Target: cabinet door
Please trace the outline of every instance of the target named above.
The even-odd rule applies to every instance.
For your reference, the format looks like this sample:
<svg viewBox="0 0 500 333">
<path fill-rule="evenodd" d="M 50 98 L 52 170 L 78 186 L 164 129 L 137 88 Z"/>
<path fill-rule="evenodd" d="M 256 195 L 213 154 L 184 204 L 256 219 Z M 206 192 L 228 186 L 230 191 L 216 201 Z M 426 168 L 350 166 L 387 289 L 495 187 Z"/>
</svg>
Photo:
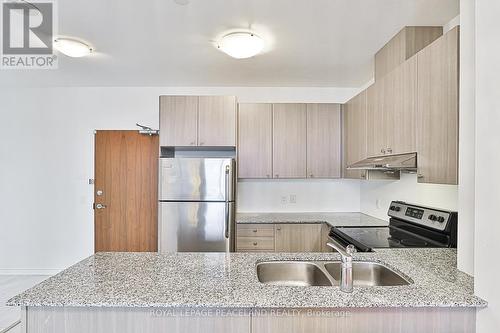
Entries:
<svg viewBox="0 0 500 333">
<path fill-rule="evenodd" d="M 321 243 L 322 239 L 321 224 L 275 224 L 275 252 L 321 252 L 322 248 Z"/>
<path fill-rule="evenodd" d="M 274 178 L 306 178 L 306 104 L 273 104 L 273 172 Z"/>
<path fill-rule="evenodd" d="M 396 154 L 416 151 L 416 118 L 417 96 L 417 57 L 412 57 L 386 76 L 384 79 L 385 97 L 385 123 L 388 126 L 385 128 L 386 148 L 386 154 Z"/>
<path fill-rule="evenodd" d="M 417 142 L 419 182 L 426 183 L 457 184 L 458 178 L 458 82 L 459 78 L 458 65 L 458 28 L 457 26 L 418 54 L 418 100 L 417 123 Z"/>
<path fill-rule="evenodd" d="M 272 178 L 272 104 L 239 104 L 238 119 L 238 178 Z"/>
<path fill-rule="evenodd" d="M 367 125 L 366 121 L 367 111 L 367 92 L 365 90 L 353 98 L 345 104 L 344 109 L 344 163 L 346 167 L 367 157 Z M 357 179 L 361 178 L 364 172 L 359 170 L 352 170 L 344 169 L 344 177 Z"/>
<path fill-rule="evenodd" d="M 198 106 L 198 97 L 194 96 L 160 96 L 160 146 L 197 146 L 197 128 Z"/>
<path fill-rule="evenodd" d="M 236 98 L 232 96 L 199 96 L 198 139 L 198 146 L 236 146 Z"/>
<path fill-rule="evenodd" d="M 325 223 L 324 222 L 321 226 L 321 235 L 322 233 L 321 240 L 321 252 L 334 252 L 334 251 L 331 247 L 327 246 L 327 244 L 330 240 L 329 234 L 331 229 L 331 227 L 329 224 Z"/>
<path fill-rule="evenodd" d="M 307 177 L 312 178 L 340 178 L 341 174 L 341 127 L 340 104 L 307 104 Z"/>
<path fill-rule="evenodd" d="M 367 156 L 375 156 L 384 155 L 386 152 L 386 129 L 387 111 L 388 105 L 386 105 L 386 87 L 387 86 L 385 78 L 382 78 L 367 89 Z"/>
</svg>

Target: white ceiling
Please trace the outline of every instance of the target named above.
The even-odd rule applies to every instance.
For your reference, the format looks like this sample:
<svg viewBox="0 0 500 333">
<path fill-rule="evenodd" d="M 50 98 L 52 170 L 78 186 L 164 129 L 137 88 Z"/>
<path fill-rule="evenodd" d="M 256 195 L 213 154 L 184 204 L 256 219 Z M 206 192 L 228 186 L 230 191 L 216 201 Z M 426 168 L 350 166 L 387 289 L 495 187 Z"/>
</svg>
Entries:
<svg viewBox="0 0 500 333">
<path fill-rule="evenodd" d="M 58 70 L 0 70 L 0 85 L 85 86 L 300 86 L 359 87 L 373 77 L 373 54 L 405 25 L 443 25 L 459 14 L 459 0 L 190 0 L 188 5 L 179 5 L 172 0 L 58 0 L 59 34 L 79 37 L 92 43 L 97 52 L 89 57 L 77 59 L 60 56 Z M 251 59 L 235 60 L 216 50 L 210 42 L 229 30 L 250 28 L 269 43 L 265 53 Z"/>
</svg>

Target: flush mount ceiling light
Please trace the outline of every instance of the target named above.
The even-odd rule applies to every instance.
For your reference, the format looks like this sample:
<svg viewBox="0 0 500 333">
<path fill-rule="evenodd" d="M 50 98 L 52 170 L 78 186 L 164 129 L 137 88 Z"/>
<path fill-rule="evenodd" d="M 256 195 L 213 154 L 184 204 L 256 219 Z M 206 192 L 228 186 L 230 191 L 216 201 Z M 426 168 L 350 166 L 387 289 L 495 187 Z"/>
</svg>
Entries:
<svg viewBox="0 0 500 333">
<path fill-rule="evenodd" d="M 256 35 L 252 33 L 248 32 L 236 32 L 223 36 L 217 43 L 217 48 L 230 56 L 234 58 L 240 59 L 249 58 L 254 56 L 258 54 L 262 51 L 264 47 L 264 43 L 263 39 Z"/>
<path fill-rule="evenodd" d="M 60 52 L 70 57 L 83 57 L 88 55 L 93 52 L 93 48 L 87 44 L 81 41 L 71 38 L 59 37 L 54 40 L 54 48 Z"/>
</svg>

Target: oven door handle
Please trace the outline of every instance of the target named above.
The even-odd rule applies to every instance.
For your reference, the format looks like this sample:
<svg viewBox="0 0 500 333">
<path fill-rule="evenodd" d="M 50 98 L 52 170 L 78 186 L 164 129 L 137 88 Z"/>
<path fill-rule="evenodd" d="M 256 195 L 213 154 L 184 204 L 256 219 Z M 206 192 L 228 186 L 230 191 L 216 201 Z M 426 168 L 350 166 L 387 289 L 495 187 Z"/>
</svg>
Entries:
<svg viewBox="0 0 500 333">
<path fill-rule="evenodd" d="M 373 250 L 369 247 L 353 239 L 353 240 L 346 239 L 341 235 L 337 234 L 332 230 L 331 234 L 327 236 L 330 241 L 330 239 L 341 245 L 345 249 L 348 245 L 352 244 L 356 248 L 357 252 L 372 252 Z"/>
<path fill-rule="evenodd" d="M 327 246 L 335 250 L 335 248 L 330 244 L 332 244 L 340 248 L 345 251 L 346 251 L 346 249 L 347 245 L 343 244 L 345 242 L 341 242 L 337 239 L 335 239 L 330 236 L 328 236 L 328 239 L 326 243 Z"/>
</svg>

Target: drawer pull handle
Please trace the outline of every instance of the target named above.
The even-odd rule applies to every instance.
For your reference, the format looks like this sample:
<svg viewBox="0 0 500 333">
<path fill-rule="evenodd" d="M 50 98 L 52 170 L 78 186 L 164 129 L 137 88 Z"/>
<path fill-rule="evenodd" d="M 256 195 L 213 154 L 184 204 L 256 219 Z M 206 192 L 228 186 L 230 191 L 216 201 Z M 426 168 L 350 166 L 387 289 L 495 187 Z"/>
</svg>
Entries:
<svg viewBox="0 0 500 333">
<path fill-rule="evenodd" d="M 257 233 L 257 229 L 254 229 L 253 232 L 256 233 Z"/>
<path fill-rule="evenodd" d="M 257 242 L 253 242 L 253 245 L 256 246 L 259 244 Z"/>
</svg>

